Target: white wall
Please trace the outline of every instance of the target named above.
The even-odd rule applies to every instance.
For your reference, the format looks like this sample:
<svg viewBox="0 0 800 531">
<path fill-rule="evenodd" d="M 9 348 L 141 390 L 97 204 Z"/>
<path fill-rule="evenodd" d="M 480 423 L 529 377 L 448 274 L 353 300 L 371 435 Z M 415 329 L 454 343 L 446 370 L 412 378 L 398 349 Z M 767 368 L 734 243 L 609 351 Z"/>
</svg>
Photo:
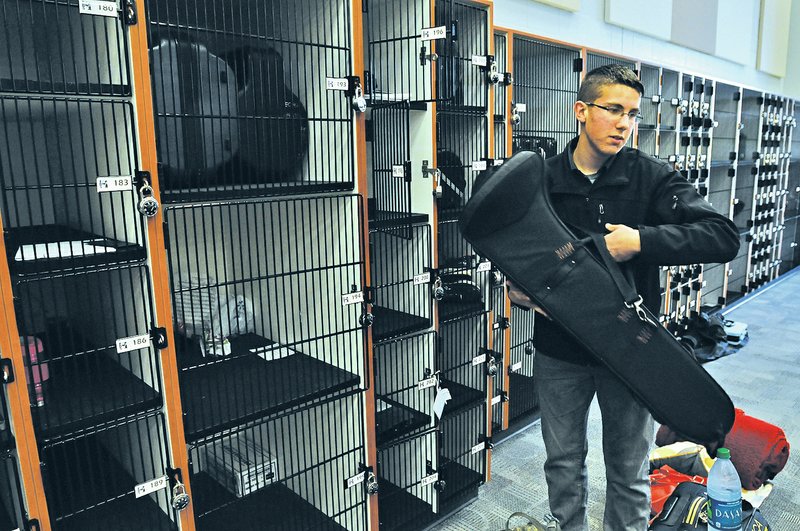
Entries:
<svg viewBox="0 0 800 531">
<path fill-rule="evenodd" d="M 752 20 L 755 27 L 752 33 L 752 42 L 742 47 L 748 50 L 740 64 L 690 49 L 605 22 L 605 0 L 583 0 L 578 12 L 570 12 L 540 3 L 535 0 L 494 0 L 494 20 L 496 26 L 522 31 L 574 44 L 626 56 L 646 62 L 706 76 L 719 80 L 793 97 L 800 97 L 800 39 L 800 35 L 790 31 L 786 78 L 780 78 L 756 70 L 759 2 L 750 0 L 726 0 L 718 6 L 728 14 L 737 10 L 740 16 Z M 800 2 L 793 2 L 790 28 L 800 28 Z M 718 31 L 718 43 L 722 32 L 729 26 L 721 22 Z M 673 17 L 673 24 L 680 22 Z"/>
</svg>

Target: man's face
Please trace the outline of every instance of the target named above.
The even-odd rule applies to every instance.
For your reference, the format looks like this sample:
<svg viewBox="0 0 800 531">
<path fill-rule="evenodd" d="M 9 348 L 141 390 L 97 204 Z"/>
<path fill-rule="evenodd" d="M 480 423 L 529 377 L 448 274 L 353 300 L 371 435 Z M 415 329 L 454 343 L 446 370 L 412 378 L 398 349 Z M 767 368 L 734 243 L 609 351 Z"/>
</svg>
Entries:
<svg viewBox="0 0 800 531">
<path fill-rule="evenodd" d="M 583 132 L 587 141 L 587 146 L 596 157 L 606 158 L 619 152 L 625 144 L 633 130 L 635 123 L 627 114 L 632 113 L 636 114 L 639 110 L 640 98 L 638 91 L 625 85 L 615 84 L 602 87 L 597 98 L 591 102 L 576 102 L 574 107 L 576 118 L 584 125 Z M 613 111 L 617 111 L 616 115 L 598 106 L 605 107 Z M 586 105 L 590 103 L 595 105 Z"/>
</svg>

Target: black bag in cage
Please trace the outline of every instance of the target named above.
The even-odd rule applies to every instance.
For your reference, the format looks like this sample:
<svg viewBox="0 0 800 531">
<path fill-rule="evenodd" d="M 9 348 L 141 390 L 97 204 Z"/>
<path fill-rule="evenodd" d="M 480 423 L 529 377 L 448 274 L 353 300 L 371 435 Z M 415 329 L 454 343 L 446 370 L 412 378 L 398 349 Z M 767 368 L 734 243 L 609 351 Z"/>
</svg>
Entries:
<svg viewBox="0 0 800 531">
<path fill-rule="evenodd" d="M 162 188 L 177 189 L 217 184 L 214 177 L 221 167 L 230 161 L 239 150 L 239 133 L 234 120 L 238 113 L 238 103 L 234 72 L 225 60 L 210 52 L 205 45 L 195 42 L 173 39 L 163 39 L 150 50 L 154 108 L 156 116 L 157 146 Z"/>
<path fill-rule="evenodd" d="M 466 182 L 465 171 L 462 160 L 453 152 L 446 150 L 437 151 L 437 165 L 440 169 L 442 173 L 441 181 L 442 189 L 442 195 L 437 202 L 441 209 L 454 209 L 463 207 L 466 201 Z"/>
<path fill-rule="evenodd" d="M 510 159 L 487 178 L 480 178 L 458 222 L 464 238 L 472 244 L 476 252 L 487 258 L 524 291 L 596 358 L 622 379 L 658 421 L 694 441 L 712 444 L 722 442 L 733 425 L 734 409 L 731 400 L 722 388 L 660 323 L 645 306 L 609 253 L 602 234 L 579 240 L 556 215 L 549 201 L 544 160 L 535 153 L 521 152 Z"/>
<path fill-rule="evenodd" d="M 299 98 L 292 92 L 287 83 L 282 56 L 275 49 L 246 47 L 238 50 L 232 55 L 231 62 L 236 73 L 238 106 L 240 117 L 240 158 L 250 171 L 244 170 L 241 182 L 256 184 L 263 182 L 281 182 L 298 180 L 300 167 L 308 151 L 309 137 L 308 117 L 306 110 Z"/>
<path fill-rule="evenodd" d="M 548 158 L 557 154 L 557 144 L 555 138 L 523 134 L 515 134 L 513 137 L 513 152 L 524 151 L 532 151 L 541 154 L 543 157 Z"/>
</svg>

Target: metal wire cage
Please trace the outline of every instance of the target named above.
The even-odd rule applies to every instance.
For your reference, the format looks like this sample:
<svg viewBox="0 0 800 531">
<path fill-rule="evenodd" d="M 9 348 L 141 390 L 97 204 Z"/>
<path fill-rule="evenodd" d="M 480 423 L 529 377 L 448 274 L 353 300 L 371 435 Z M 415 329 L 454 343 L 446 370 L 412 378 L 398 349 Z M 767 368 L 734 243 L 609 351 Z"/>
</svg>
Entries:
<svg viewBox="0 0 800 531">
<path fill-rule="evenodd" d="M 366 385 L 364 366 L 364 340 L 361 319 L 364 313 L 363 250 L 359 237 L 362 225 L 360 196 L 344 195 L 292 200 L 262 200 L 195 205 L 172 206 L 165 209 L 168 254 L 186 436 L 188 442 L 257 419 L 286 408 Z"/>
<path fill-rule="evenodd" d="M 289 409 L 256 422 L 243 424 L 233 429 L 220 432 L 191 444 L 189 454 L 194 505 L 198 530 L 247 529 L 338 530 L 366 530 L 366 490 L 363 482 L 347 481 L 361 474 L 365 460 L 363 404 L 363 392 L 353 391 L 338 399 Z"/>
<path fill-rule="evenodd" d="M 436 337 L 434 332 L 425 332 L 377 344 L 374 348 L 375 389 L 376 401 L 376 440 L 379 448 L 390 445 L 394 441 L 431 427 L 436 378 Z"/>
<path fill-rule="evenodd" d="M 150 280 L 146 267 L 125 265 L 42 277 L 26 278 L 15 284 L 18 329 L 25 359 L 34 426 L 40 440 L 50 440 L 130 415 L 160 407 L 162 402 L 159 363 L 151 337 L 154 326 L 150 298 Z"/>
<path fill-rule="evenodd" d="M 129 102 L 112 100 L 94 101 L 77 98 L 41 96 L 9 96 L 0 97 L 0 178 L 9 265 L 12 274 L 27 274 L 48 271 L 67 270 L 104 264 L 142 260 L 144 256 L 142 219 L 136 208 L 134 185 L 136 175 L 132 107 Z"/>
<path fill-rule="evenodd" d="M 641 111 L 642 118 L 637 127 L 637 148 L 642 151 L 652 156 L 657 156 L 657 131 L 661 101 L 661 71 L 659 67 L 647 65 L 641 65 L 640 79 L 645 89 L 641 102 Z"/>
<path fill-rule="evenodd" d="M 440 386 L 449 390 L 451 397 L 444 409 L 444 416 L 455 415 L 459 412 L 478 403 L 486 407 L 487 389 L 487 369 L 495 363 L 494 353 L 487 348 L 487 314 L 481 311 L 468 316 L 449 320 L 444 320 L 440 323 L 437 368 L 440 372 Z M 475 430 L 485 430 L 485 426 L 475 426 Z"/>
<path fill-rule="evenodd" d="M 514 81 L 512 118 L 519 116 L 519 124 L 513 126 L 513 152 L 525 150 L 541 152 L 548 157 L 559 153 L 578 132 L 577 123 L 572 109 L 577 96 L 580 79 L 580 50 L 521 36 L 515 34 L 513 43 Z"/>
<path fill-rule="evenodd" d="M 404 227 L 371 230 L 369 234 L 373 301 L 372 311 L 374 318 L 372 329 L 374 342 L 429 328 L 432 323 L 432 299 L 430 290 L 432 261 L 431 229 L 429 224 Z"/>
<path fill-rule="evenodd" d="M 177 530 L 174 511 L 169 504 L 166 477 L 162 489 L 143 495 L 137 486 L 165 476 L 169 463 L 166 453 L 166 430 L 161 413 L 152 413 L 129 420 L 106 425 L 51 444 L 44 445 L 40 451 L 44 486 L 53 530 L 117 529 L 131 531 L 146 529 L 157 531 Z"/>
<path fill-rule="evenodd" d="M 314 0 L 261 2 L 254 0 L 209 3 L 196 0 L 148 0 L 150 58 L 161 196 L 168 203 L 211 198 L 246 197 L 352 189 L 354 184 L 353 109 L 344 94 L 356 89 L 347 78 L 352 74 L 350 2 Z"/>
<path fill-rule="evenodd" d="M 422 529 L 435 518 L 438 511 L 438 490 L 441 486 L 438 469 L 437 431 L 428 431 L 422 434 L 400 439 L 378 450 L 379 507 L 380 529 L 384 531 L 415 529 Z"/>
<path fill-rule="evenodd" d="M 12 431 L 5 390 L 0 390 L 0 529 L 25 529 L 27 514 L 24 504 L 20 481 L 15 439 Z"/>
<path fill-rule="evenodd" d="M 472 404 L 443 418 L 440 424 L 440 435 L 439 478 L 442 482 L 439 497 L 439 509 L 442 514 L 447 514 L 462 505 L 471 498 L 477 496 L 477 489 L 485 480 L 487 461 L 486 457 L 488 448 L 487 421 L 487 409 L 485 402 Z"/>
<path fill-rule="evenodd" d="M 98 10 L 99 6 L 86 6 L 78 0 L 13 0 L 3 3 L 3 23 L 0 27 L 0 49 L 5 50 L 0 56 L 0 90 L 7 92 L 117 96 L 127 96 L 131 94 L 130 80 L 128 76 L 130 57 L 125 41 L 124 17 L 120 15 L 118 5 L 107 12 Z"/>
<path fill-rule="evenodd" d="M 440 320 L 447 320 L 483 310 L 488 302 L 488 280 L 491 270 L 491 263 L 478 256 L 470 244 L 462 237 L 456 220 L 439 221 L 438 227 L 439 267 L 438 278 L 444 290 L 440 296 L 438 307 Z"/>
<path fill-rule="evenodd" d="M 538 403 L 534 381 L 534 360 L 535 352 L 533 344 L 534 326 L 534 311 L 525 311 L 516 306 L 512 306 L 511 315 L 511 335 L 510 356 L 508 369 L 509 375 L 509 423 L 512 423 L 538 410 Z"/>
<path fill-rule="evenodd" d="M 406 100 L 414 102 L 434 101 L 432 82 L 439 58 L 434 56 L 432 43 L 452 38 L 452 28 L 448 37 L 446 27 L 444 33 L 431 31 L 434 26 L 431 11 L 430 0 L 367 0 L 364 4 L 366 8 L 365 31 L 369 66 L 366 87 L 367 97 L 374 104 Z"/>
<path fill-rule="evenodd" d="M 506 310 L 506 297 L 504 285 L 506 279 L 497 271 L 493 271 L 491 280 L 491 307 L 493 319 L 492 325 L 492 342 L 491 349 L 496 362 L 493 368 L 492 407 L 492 414 L 491 418 L 493 434 L 502 430 L 504 422 L 503 413 L 503 404 L 507 396 L 508 389 L 506 385 L 507 351 L 506 331 L 509 327 L 509 322 Z"/>
<path fill-rule="evenodd" d="M 435 1 L 436 20 L 438 24 L 446 25 L 452 29 L 451 38 L 443 40 L 437 46 L 438 59 L 437 80 L 437 99 L 441 101 L 438 108 L 485 114 L 488 104 L 489 71 L 494 58 L 489 57 L 490 31 L 487 7 L 456 0 Z"/>
</svg>

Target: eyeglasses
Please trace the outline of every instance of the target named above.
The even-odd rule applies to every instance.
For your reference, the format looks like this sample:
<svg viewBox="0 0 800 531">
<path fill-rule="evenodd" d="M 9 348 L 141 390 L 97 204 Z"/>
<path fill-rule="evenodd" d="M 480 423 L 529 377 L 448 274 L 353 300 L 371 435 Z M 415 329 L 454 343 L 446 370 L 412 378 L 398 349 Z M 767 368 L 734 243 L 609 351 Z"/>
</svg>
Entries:
<svg viewBox="0 0 800 531">
<path fill-rule="evenodd" d="M 637 123 L 643 118 L 639 110 L 636 110 L 626 113 L 622 107 L 618 106 L 605 106 L 589 102 L 584 102 L 587 106 L 600 108 L 609 113 L 614 119 L 618 120 L 626 115 L 631 123 Z"/>
</svg>

